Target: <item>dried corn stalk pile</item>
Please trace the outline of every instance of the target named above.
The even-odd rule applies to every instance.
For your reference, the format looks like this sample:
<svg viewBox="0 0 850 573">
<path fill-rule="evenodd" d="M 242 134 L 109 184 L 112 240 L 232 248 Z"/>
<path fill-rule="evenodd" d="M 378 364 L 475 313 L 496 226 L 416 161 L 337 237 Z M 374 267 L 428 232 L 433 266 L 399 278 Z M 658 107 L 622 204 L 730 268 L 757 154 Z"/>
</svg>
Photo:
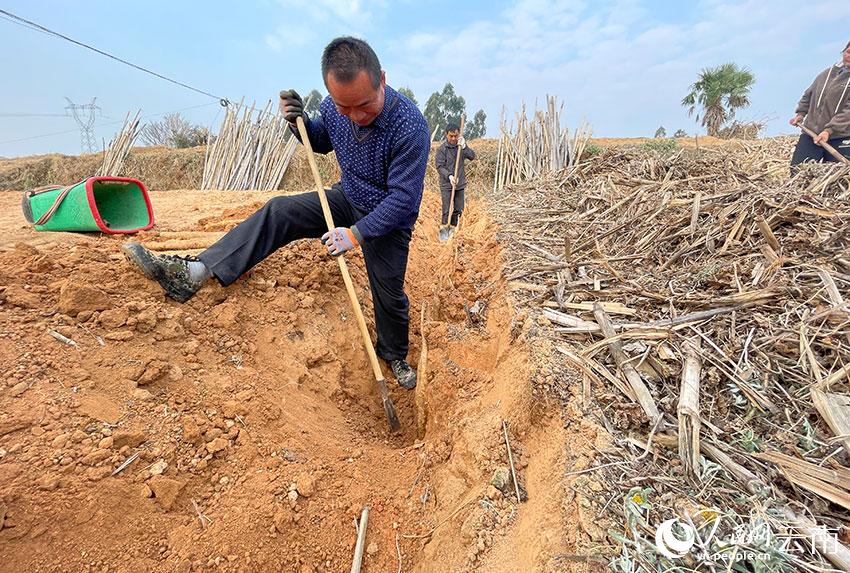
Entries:
<svg viewBox="0 0 850 573">
<path fill-rule="evenodd" d="M 850 239 L 850 168 L 812 164 L 789 179 L 790 138 L 730 144 L 718 149 L 681 151 L 666 155 L 639 149 L 609 149 L 574 168 L 494 193 L 493 214 L 503 227 L 508 277 L 516 300 L 536 317 L 532 334 L 549 340 L 548 381 L 571 405 L 606 429 L 614 441 L 593 463 L 567 476 L 606 527 L 588 532 L 588 547 L 614 543 L 621 555 L 611 563 L 616 571 L 727 570 L 723 559 L 739 559 L 743 571 L 850 570 L 850 531 Z M 686 525 L 667 531 L 659 524 L 674 517 Z"/>
</svg>

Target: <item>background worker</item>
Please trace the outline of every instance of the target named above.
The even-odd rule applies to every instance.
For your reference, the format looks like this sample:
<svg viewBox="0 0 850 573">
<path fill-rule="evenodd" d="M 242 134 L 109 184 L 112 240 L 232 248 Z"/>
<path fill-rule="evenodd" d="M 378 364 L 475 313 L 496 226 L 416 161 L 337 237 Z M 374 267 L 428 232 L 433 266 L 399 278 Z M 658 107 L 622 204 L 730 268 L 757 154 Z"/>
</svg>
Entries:
<svg viewBox="0 0 850 573">
<path fill-rule="evenodd" d="M 447 240 L 453 234 L 465 204 L 465 192 L 466 182 L 464 160 L 474 160 L 476 156 L 475 152 L 467 145 L 464 137 L 460 135 L 458 124 L 449 124 L 445 133 L 446 140 L 438 149 L 435 155 L 435 164 L 438 172 L 442 203 L 442 215 L 439 236 L 439 240 Z M 461 157 L 456 182 L 454 173 L 457 155 L 460 151 Z M 453 183 L 455 187 L 453 206 L 451 205 L 452 187 Z M 449 212 L 451 208 L 451 217 L 449 220 Z"/>
<path fill-rule="evenodd" d="M 804 93 L 797 107 L 796 114 L 789 123 L 796 126 L 801 123 L 818 135 L 814 138 L 805 133 L 801 134 L 792 157 L 791 163 L 792 167 L 807 160 L 820 161 L 838 161 L 820 145 L 826 141 L 844 156 L 850 158 L 850 41 L 843 51 L 841 61 L 820 73 Z"/>
</svg>

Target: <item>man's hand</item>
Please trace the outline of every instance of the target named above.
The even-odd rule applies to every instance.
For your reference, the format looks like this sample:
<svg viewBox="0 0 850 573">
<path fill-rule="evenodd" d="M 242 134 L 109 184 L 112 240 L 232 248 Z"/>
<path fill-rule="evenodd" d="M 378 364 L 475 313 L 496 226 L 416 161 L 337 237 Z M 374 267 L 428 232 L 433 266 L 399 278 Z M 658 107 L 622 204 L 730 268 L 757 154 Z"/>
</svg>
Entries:
<svg viewBox="0 0 850 573">
<path fill-rule="evenodd" d="M 461 136 L 458 139 L 458 146 L 461 150 L 464 149 L 465 149 L 466 145 L 465 137 Z"/>
<path fill-rule="evenodd" d="M 325 233 L 321 238 L 322 242 L 328 249 L 329 254 L 333 256 L 338 256 L 349 250 L 356 248 L 359 244 L 351 229 L 344 227 L 338 227 Z"/>
<path fill-rule="evenodd" d="M 830 134 L 828 130 L 824 130 L 814 138 L 814 144 L 821 145 L 826 142 L 830 138 Z"/>
<path fill-rule="evenodd" d="M 298 117 L 304 116 L 304 104 L 302 99 L 298 93 L 294 90 L 285 90 L 280 92 L 280 96 L 279 109 L 288 123 L 295 124 Z"/>
<path fill-rule="evenodd" d="M 802 114 L 796 114 L 793 118 L 789 120 L 789 124 L 793 126 L 798 126 L 805 116 Z"/>
<path fill-rule="evenodd" d="M 452 186 L 455 186 L 456 184 L 456 180 L 455 176 L 450 174 L 449 177 L 449 181 Z"/>
</svg>

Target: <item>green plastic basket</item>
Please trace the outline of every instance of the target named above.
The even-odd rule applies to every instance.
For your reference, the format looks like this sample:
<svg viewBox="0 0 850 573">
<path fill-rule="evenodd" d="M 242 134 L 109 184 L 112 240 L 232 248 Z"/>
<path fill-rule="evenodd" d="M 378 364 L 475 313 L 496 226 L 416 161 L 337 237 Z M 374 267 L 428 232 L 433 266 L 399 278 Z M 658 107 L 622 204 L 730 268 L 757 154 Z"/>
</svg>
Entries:
<svg viewBox="0 0 850 573">
<path fill-rule="evenodd" d="M 28 191 L 24 194 L 22 205 L 24 216 L 39 231 L 97 231 L 109 234 L 130 234 L 149 229 L 154 225 L 153 211 L 147 190 L 142 182 L 135 179 L 115 177 L 92 177 L 68 187 L 55 186 Z"/>
</svg>

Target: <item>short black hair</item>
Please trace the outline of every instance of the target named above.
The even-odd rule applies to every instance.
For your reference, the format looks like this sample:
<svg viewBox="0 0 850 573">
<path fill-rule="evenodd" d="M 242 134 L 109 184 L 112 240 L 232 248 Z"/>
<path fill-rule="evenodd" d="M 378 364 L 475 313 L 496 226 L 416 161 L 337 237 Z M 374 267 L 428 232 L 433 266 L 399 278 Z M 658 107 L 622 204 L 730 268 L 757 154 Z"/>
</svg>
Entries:
<svg viewBox="0 0 850 573">
<path fill-rule="evenodd" d="M 455 132 L 455 131 L 459 132 L 460 129 L 458 124 L 454 123 L 451 123 L 447 125 L 446 129 L 446 133 L 451 132 Z"/>
<path fill-rule="evenodd" d="M 366 71 L 369 75 L 373 88 L 377 89 L 380 85 L 381 79 L 381 66 L 378 58 L 374 51 L 365 41 L 349 36 L 335 38 L 325 48 L 322 56 L 321 69 L 326 86 L 328 76 L 331 72 L 337 80 L 343 83 L 348 83 L 354 80 L 360 71 Z"/>
<path fill-rule="evenodd" d="M 850 48 L 850 42 L 847 42 L 849 43 L 845 46 L 845 50 L 848 50 L 846 49 Z"/>
</svg>

